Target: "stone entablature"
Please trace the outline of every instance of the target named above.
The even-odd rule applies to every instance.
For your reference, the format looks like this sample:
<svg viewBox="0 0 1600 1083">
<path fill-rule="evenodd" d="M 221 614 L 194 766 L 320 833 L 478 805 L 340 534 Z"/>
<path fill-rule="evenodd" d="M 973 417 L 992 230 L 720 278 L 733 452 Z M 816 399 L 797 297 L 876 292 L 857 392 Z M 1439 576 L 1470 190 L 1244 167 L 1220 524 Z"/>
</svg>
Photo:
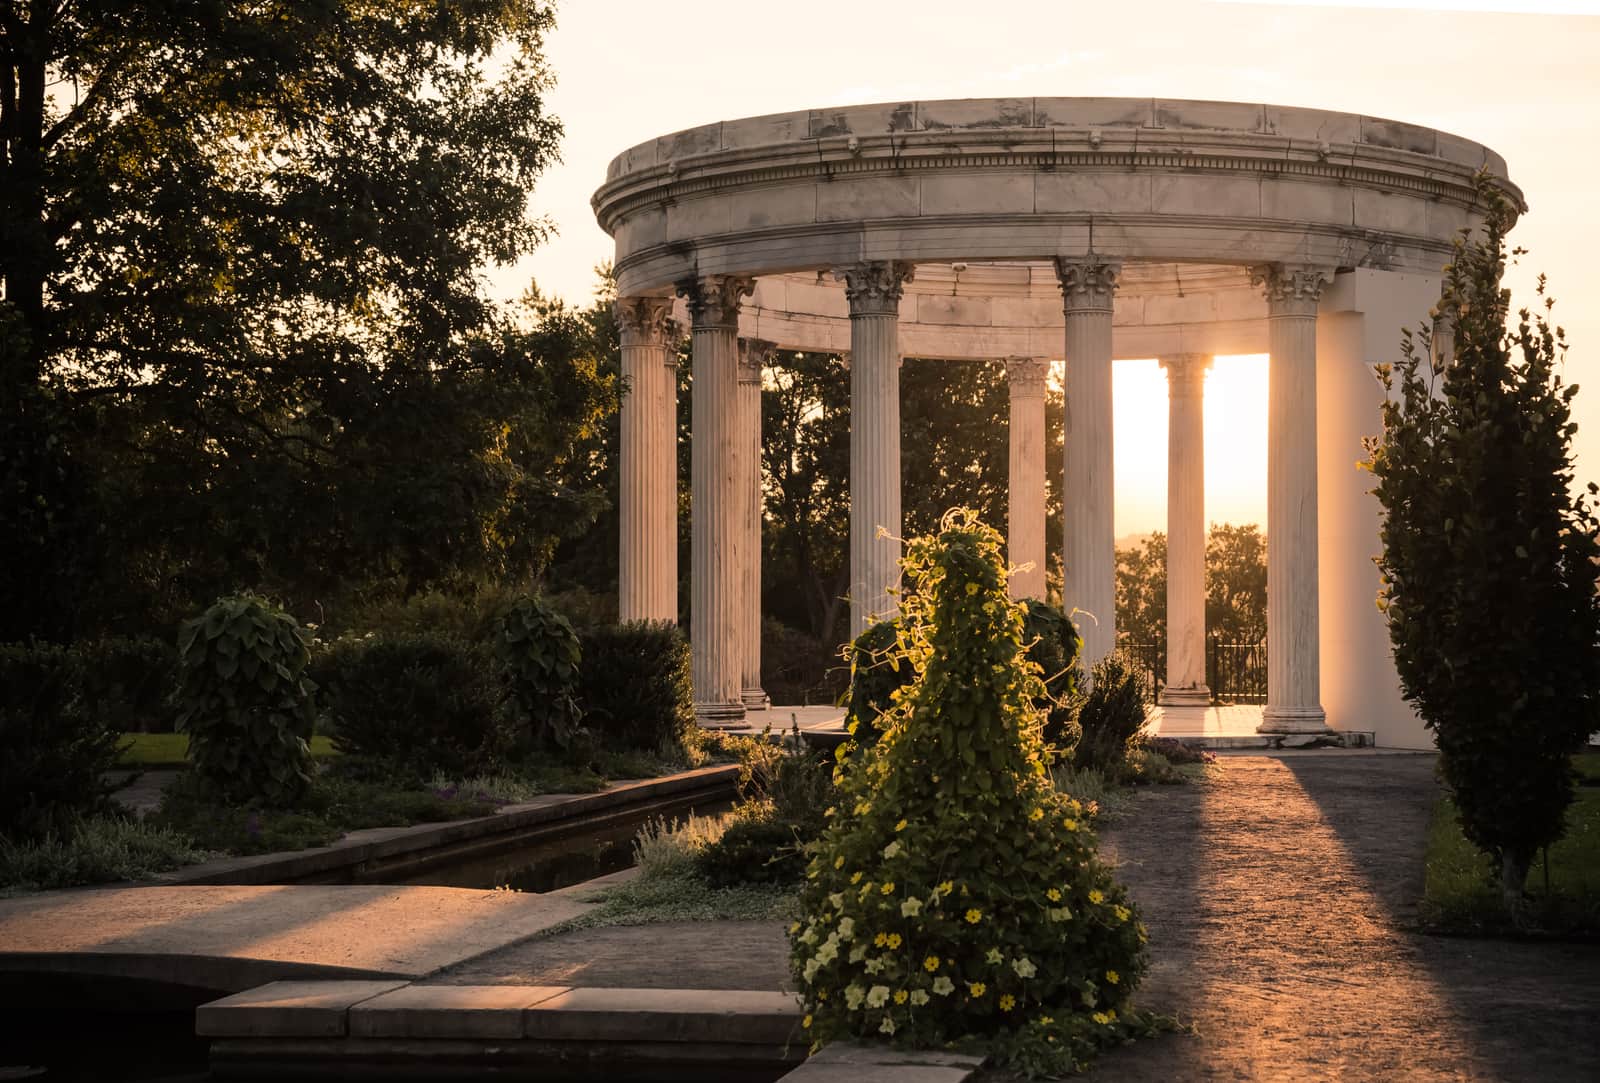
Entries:
<svg viewBox="0 0 1600 1083">
<path fill-rule="evenodd" d="M 1483 146 L 1433 129 L 1358 115 L 1253 104 L 1125 99 L 990 99 L 863 106 L 727 121 L 661 137 L 618 156 L 593 201 L 600 223 L 616 238 L 619 288 L 624 295 L 669 291 L 674 283 L 694 273 L 766 274 L 885 258 L 931 263 L 965 260 L 1049 259 L 1064 252 L 1096 251 L 1114 260 L 1215 261 L 1223 252 L 1240 264 L 1290 262 L 1435 273 L 1457 229 L 1471 221 L 1472 175 L 1486 167 L 1519 205 L 1522 193 L 1505 178 L 1505 161 Z"/>
</svg>

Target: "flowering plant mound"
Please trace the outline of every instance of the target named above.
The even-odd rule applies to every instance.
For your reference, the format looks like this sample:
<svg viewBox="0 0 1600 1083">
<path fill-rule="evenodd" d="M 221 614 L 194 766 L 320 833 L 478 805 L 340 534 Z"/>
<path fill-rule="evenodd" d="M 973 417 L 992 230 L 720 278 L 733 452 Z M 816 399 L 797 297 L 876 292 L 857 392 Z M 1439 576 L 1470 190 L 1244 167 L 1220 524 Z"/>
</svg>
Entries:
<svg viewBox="0 0 1600 1083">
<path fill-rule="evenodd" d="M 841 796 L 807 871 L 799 920 L 791 927 L 792 967 L 803 992 L 808 1032 L 814 1043 L 880 1034 L 916 1046 L 940 1045 L 974 1035 L 995 1039 L 996 1048 L 1060 1048 L 1067 1066 L 1147 1028 L 1129 1012 L 1129 996 L 1144 969 L 1145 931 L 1123 889 L 1095 857 L 1095 842 L 1082 804 L 1053 787 L 1045 770 L 1037 709 L 1042 690 L 1038 668 L 1027 661 L 1022 644 L 1023 608 L 1007 599 L 1000 536 L 965 509 L 949 512 L 938 537 L 912 540 L 904 563 L 911 587 L 901 602 L 907 631 L 901 639 L 918 675 L 914 685 L 897 696 L 882 740 L 839 776 Z"/>
</svg>

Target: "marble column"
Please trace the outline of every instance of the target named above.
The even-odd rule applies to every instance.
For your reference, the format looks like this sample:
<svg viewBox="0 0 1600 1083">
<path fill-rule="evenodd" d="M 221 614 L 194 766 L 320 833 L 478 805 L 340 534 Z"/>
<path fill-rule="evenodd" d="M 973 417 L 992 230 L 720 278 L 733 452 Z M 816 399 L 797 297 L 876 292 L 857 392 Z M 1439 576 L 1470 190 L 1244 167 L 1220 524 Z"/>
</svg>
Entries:
<svg viewBox="0 0 1600 1083">
<path fill-rule="evenodd" d="M 742 514 L 744 535 L 744 559 L 742 565 L 742 614 L 739 638 L 742 649 L 741 698 L 746 710 L 764 710 L 770 706 L 770 699 L 761 687 L 761 641 L 762 627 L 761 584 L 762 542 L 762 470 L 761 443 L 762 421 L 761 401 L 763 367 L 770 359 L 776 344 L 756 339 L 740 339 L 737 403 L 739 438 L 742 449 L 740 489 L 746 499 Z"/>
<path fill-rule="evenodd" d="M 1273 733 L 1316 733 L 1328 730 L 1320 698 L 1320 628 L 1319 624 L 1316 351 L 1317 310 L 1321 292 L 1331 276 L 1325 269 L 1306 265 L 1275 264 L 1252 268 L 1252 282 L 1264 287 L 1268 303 L 1269 347 L 1268 516 L 1268 699 L 1259 731 Z"/>
<path fill-rule="evenodd" d="M 912 279 L 912 265 L 895 261 L 866 261 L 835 270 L 835 277 L 844 282 L 851 317 L 850 574 L 851 633 L 853 638 L 876 621 L 895 615 L 898 609 L 901 545 L 901 500 L 898 312 L 904 284 Z"/>
<path fill-rule="evenodd" d="M 1172 706 L 1209 706 L 1210 696 L 1205 673 L 1205 567 L 1206 523 L 1204 505 L 1204 379 L 1213 359 L 1205 354 L 1176 354 L 1159 359 L 1169 381 L 1167 556 L 1167 675 L 1159 702 Z"/>
<path fill-rule="evenodd" d="M 1046 553 L 1045 530 L 1046 475 L 1045 383 L 1050 361 L 1040 358 L 1009 358 L 1005 360 L 1010 397 L 1009 440 L 1008 559 L 1013 570 L 1007 582 L 1012 599 L 1033 598 L 1043 600 L 1046 596 Z"/>
<path fill-rule="evenodd" d="M 1082 663 L 1086 671 L 1115 648 L 1114 466 L 1113 461 L 1112 352 L 1113 299 L 1121 264 L 1092 254 L 1082 257 L 1056 257 L 1055 267 L 1063 296 L 1066 356 L 1063 593 L 1064 605 L 1082 633 Z"/>
<path fill-rule="evenodd" d="M 742 698 L 742 592 L 747 496 L 742 488 L 744 451 L 738 432 L 737 390 L 738 372 L 737 324 L 740 299 L 754 291 L 753 278 L 712 274 L 680 283 L 677 291 L 687 298 L 692 319 L 691 580 L 691 638 L 693 699 L 696 715 L 705 724 L 740 722 L 745 714 Z"/>
<path fill-rule="evenodd" d="M 642 297 L 617 300 L 614 307 L 621 335 L 621 370 L 628 387 L 621 405 L 620 485 L 619 620 L 677 621 L 678 610 L 676 372 L 680 329 L 671 318 L 672 302 L 669 298 Z"/>
</svg>

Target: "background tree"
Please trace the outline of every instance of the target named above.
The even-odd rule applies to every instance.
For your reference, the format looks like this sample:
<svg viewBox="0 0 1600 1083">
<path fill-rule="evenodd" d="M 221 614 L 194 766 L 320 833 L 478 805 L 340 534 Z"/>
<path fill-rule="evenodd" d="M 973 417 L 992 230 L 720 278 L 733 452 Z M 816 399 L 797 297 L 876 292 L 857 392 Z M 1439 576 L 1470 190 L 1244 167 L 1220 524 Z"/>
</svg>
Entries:
<svg viewBox="0 0 1600 1083">
<path fill-rule="evenodd" d="M 1495 861 L 1506 907 L 1517 914 L 1530 862 L 1537 850 L 1560 837 L 1573 792 L 1572 755 L 1597 727 L 1596 706 L 1600 691 L 1600 606 L 1596 594 L 1597 526 L 1591 494 L 1573 495 L 1571 403 L 1577 388 L 1562 381 L 1565 335 L 1546 320 L 1553 303 L 1538 280 L 1544 313 L 1521 309 L 1510 328 L 1511 293 L 1501 285 L 1515 210 L 1482 174 L 1477 191 L 1487 214 L 1481 235 L 1458 237 L 1437 314 L 1455 324 L 1455 356 L 1434 367 L 1432 332 L 1404 336 L 1400 363 L 1379 368 L 1386 394 L 1382 435 L 1367 442 L 1383 512 L 1380 603 L 1386 614 L 1402 689 L 1436 737 L 1443 774 L 1454 795 L 1463 832 Z"/>
<path fill-rule="evenodd" d="M 1212 524 L 1207 535 L 1205 568 L 1207 636 L 1226 643 L 1259 643 L 1266 635 L 1266 541 L 1257 524 Z M 1158 530 L 1135 544 L 1116 549 L 1117 622 L 1120 635 L 1131 642 L 1144 644 L 1164 642 L 1166 635 L 1166 583 L 1167 537 Z"/>
<path fill-rule="evenodd" d="M 1116 568 L 1116 622 L 1119 638 L 1138 644 L 1163 643 L 1166 637 L 1166 582 L 1167 539 L 1163 532 L 1155 531 L 1133 546 L 1115 548 Z"/>
<path fill-rule="evenodd" d="M 481 267 L 513 260 L 547 232 L 526 208 L 533 181 L 554 156 L 560 126 L 542 107 L 550 77 L 540 53 L 552 10 L 536 0 L 400 0 L 378 7 L 347 0 L 281 5 L 136 0 L 103 4 L 0 1 L 0 483 L 6 487 L 0 544 L 10 555 L 0 576 L 0 637 L 75 634 L 123 618 L 168 616 L 227 588 L 260 587 L 303 601 L 366 569 L 385 587 L 403 591 L 461 575 L 533 576 L 558 536 L 582 526 L 592 508 L 565 483 L 566 448 L 605 412 L 607 388 L 590 356 L 540 356 L 560 322 L 553 313 L 505 314 L 485 298 Z"/>
</svg>

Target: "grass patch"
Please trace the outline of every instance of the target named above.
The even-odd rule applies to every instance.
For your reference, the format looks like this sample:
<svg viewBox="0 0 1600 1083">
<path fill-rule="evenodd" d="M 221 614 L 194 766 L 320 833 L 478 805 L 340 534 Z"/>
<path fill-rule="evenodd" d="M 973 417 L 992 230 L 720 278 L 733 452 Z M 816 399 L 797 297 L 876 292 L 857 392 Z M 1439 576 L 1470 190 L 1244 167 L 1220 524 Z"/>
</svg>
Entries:
<svg viewBox="0 0 1600 1083">
<path fill-rule="evenodd" d="M 118 766 L 139 769 L 187 768 L 188 735 L 184 733 L 128 733 L 123 736 L 124 743 L 120 751 Z M 314 736 L 310 743 L 312 757 L 319 759 L 325 759 L 338 755 L 332 745 L 331 739 L 325 736 Z"/>
<path fill-rule="evenodd" d="M 205 860 L 212 856 L 184 834 L 140 820 L 97 817 L 81 821 L 67 839 L 47 838 L 39 842 L 14 844 L 0 837 L 0 897 L 87 884 L 146 879 L 158 873 Z"/>
<path fill-rule="evenodd" d="M 1434 932 L 1475 935 L 1535 935 L 1588 938 L 1600 937 L 1600 787 L 1580 785 L 1568 811 L 1566 836 L 1548 849 L 1548 892 L 1544 854 L 1535 859 L 1527 881 L 1528 901 L 1520 923 L 1505 911 L 1489 859 L 1466 840 L 1457 821 L 1454 802 L 1446 796 L 1435 803 L 1426 846 L 1424 895 L 1419 907 L 1419 919 L 1424 928 Z M 1580 773 L 1592 771 L 1587 777 L 1600 779 L 1600 755 L 1578 756 Z"/>
<path fill-rule="evenodd" d="M 654 876 L 643 875 L 606 889 L 595 897 L 598 904 L 593 910 L 553 927 L 544 935 L 554 935 L 579 929 L 607 926 L 642 925 L 670 922 L 739 921 L 792 921 L 797 914 L 798 893 L 795 887 L 766 884 L 743 884 L 726 887 L 712 887 L 690 867 Z"/>
<path fill-rule="evenodd" d="M 372 782 L 345 779 L 325 773 L 314 781 L 297 808 L 286 810 L 219 806 L 188 774 L 175 780 L 165 791 L 160 808 L 145 819 L 152 826 L 168 828 L 194 839 L 202 848 L 243 855 L 296 850 L 333 843 L 349 830 L 448 821 L 488 815 L 501 803 L 482 796 L 427 789 L 401 789 Z"/>
</svg>

